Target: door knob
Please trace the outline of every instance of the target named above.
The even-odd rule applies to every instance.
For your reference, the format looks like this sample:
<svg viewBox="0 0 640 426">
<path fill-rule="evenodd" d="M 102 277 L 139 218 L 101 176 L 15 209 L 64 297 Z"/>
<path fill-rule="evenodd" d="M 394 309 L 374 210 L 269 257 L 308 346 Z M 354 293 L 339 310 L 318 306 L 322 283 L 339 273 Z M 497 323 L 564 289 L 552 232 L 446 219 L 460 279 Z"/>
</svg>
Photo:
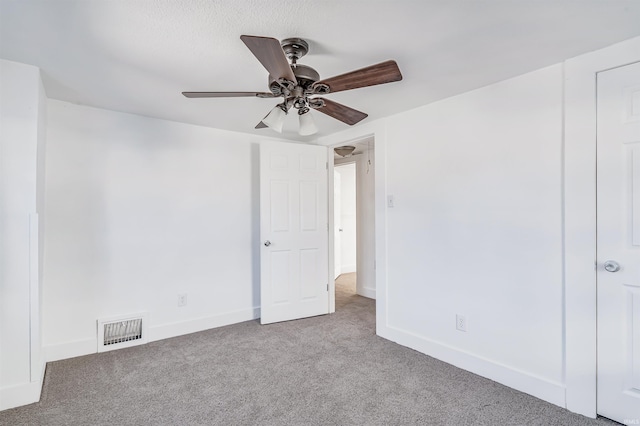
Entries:
<svg viewBox="0 0 640 426">
<path fill-rule="evenodd" d="M 272 243 L 268 240 L 264 242 L 264 246 L 269 247 Z"/>
<path fill-rule="evenodd" d="M 610 260 L 608 260 L 604 262 L 604 269 L 609 272 L 616 272 L 620 270 L 620 266 L 616 261 Z"/>
</svg>

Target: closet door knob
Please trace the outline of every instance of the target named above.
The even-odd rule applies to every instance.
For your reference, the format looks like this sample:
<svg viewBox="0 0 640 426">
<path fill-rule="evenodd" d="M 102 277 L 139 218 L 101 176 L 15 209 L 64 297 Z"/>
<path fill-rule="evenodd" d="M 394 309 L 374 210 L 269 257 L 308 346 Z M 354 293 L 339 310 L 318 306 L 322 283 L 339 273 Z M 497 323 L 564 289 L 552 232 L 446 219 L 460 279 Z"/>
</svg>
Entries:
<svg viewBox="0 0 640 426">
<path fill-rule="evenodd" d="M 620 270 L 620 266 L 616 261 L 610 260 L 608 260 L 604 262 L 604 269 L 609 272 L 616 272 Z"/>
</svg>

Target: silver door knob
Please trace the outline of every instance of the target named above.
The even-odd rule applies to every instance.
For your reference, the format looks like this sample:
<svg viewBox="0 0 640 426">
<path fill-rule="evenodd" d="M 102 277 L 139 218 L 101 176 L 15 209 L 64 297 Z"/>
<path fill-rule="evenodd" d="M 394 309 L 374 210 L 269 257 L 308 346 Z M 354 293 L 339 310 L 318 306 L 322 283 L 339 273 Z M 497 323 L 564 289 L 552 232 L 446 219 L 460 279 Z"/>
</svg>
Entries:
<svg viewBox="0 0 640 426">
<path fill-rule="evenodd" d="M 608 260 L 604 262 L 604 269 L 609 272 L 616 272 L 620 270 L 620 266 L 616 261 L 610 260 Z"/>
<path fill-rule="evenodd" d="M 268 240 L 264 242 L 264 246 L 269 247 L 272 243 Z"/>
</svg>

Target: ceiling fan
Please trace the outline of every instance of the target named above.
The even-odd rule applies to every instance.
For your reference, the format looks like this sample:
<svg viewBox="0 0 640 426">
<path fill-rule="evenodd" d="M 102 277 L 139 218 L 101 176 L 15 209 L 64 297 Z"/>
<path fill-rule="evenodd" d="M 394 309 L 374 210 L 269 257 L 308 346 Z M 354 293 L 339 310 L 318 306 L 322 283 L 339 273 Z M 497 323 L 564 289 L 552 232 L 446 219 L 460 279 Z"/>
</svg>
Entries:
<svg viewBox="0 0 640 426">
<path fill-rule="evenodd" d="M 330 100 L 317 96 L 353 89 L 403 80 L 396 61 L 390 60 L 326 79 L 321 80 L 317 71 L 308 66 L 299 64 L 298 60 L 308 53 L 309 47 L 305 40 L 298 38 L 288 38 L 280 42 L 276 38 L 242 35 L 240 38 L 269 73 L 268 85 L 270 92 L 181 92 L 185 97 L 192 98 L 243 97 L 274 98 L 283 97 L 283 102 L 277 105 L 261 120 L 256 129 L 268 127 L 281 133 L 285 117 L 293 107 L 297 111 L 300 123 L 299 135 L 311 135 L 318 131 L 310 112 L 312 108 L 350 125 L 354 125 L 368 116 L 367 114 Z"/>
</svg>

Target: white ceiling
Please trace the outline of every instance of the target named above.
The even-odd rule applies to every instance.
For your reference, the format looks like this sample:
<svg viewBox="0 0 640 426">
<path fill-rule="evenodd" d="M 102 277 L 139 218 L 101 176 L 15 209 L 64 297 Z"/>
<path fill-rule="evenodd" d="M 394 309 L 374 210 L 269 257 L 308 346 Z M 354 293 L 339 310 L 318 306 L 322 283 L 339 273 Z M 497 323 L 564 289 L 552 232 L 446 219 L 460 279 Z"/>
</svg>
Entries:
<svg viewBox="0 0 640 426">
<path fill-rule="evenodd" d="M 267 72 L 238 38 L 243 34 L 283 38 L 302 37 L 310 43 L 310 53 L 299 62 L 313 67 L 325 78 L 394 58 L 405 78 L 400 82 L 338 93 L 327 97 L 369 114 L 363 123 L 396 113 L 562 61 L 568 58 L 640 35 L 640 0 L 269 0 L 0 0 L 0 57 L 41 67 L 47 96 L 75 103 L 247 133 L 279 136 L 270 129 L 252 129 L 278 101 L 273 99 L 241 98 L 217 99 L 186 99 L 181 91 L 267 91 Z M 321 133 L 307 139 L 297 135 L 297 118 L 288 117 L 282 137 L 303 141 L 342 130 L 348 126 L 317 112 L 313 113 Z"/>
</svg>

